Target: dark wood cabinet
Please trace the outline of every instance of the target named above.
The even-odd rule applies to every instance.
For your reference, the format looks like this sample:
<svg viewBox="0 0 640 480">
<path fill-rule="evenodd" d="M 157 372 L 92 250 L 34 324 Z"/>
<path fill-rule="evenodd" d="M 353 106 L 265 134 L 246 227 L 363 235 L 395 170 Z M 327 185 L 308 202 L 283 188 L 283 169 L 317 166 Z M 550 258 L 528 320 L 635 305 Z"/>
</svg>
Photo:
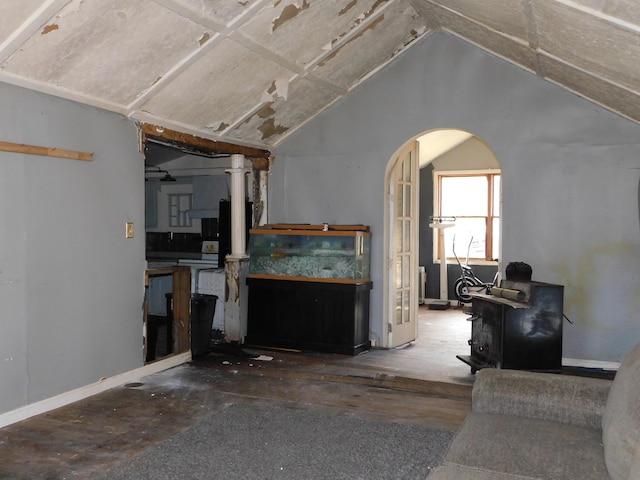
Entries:
<svg viewBox="0 0 640 480">
<path fill-rule="evenodd" d="M 369 333 L 369 303 L 371 282 L 349 283 L 339 283 L 252 278 L 247 278 L 249 288 L 248 311 L 248 325 L 246 343 L 251 345 L 337 353 L 354 355 L 370 348 Z"/>
</svg>

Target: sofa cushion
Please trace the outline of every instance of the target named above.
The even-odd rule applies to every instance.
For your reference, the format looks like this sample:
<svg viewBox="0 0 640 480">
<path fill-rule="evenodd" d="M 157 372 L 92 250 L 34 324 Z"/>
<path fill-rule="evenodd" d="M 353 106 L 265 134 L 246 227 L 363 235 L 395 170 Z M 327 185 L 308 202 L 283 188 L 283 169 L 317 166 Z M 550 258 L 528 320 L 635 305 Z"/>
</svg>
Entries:
<svg viewBox="0 0 640 480">
<path fill-rule="evenodd" d="M 638 345 L 625 358 L 615 376 L 608 398 L 603 417 L 603 439 L 606 464 L 612 480 L 628 480 L 632 478 L 637 478 L 640 473 L 632 471 L 632 463 L 637 452 L 640 439 L 640 345 Z"/>
<path fill-rule="evenodd" d="M 428 480 L 545 480 L 539 477 L 527 477 L 516 475 L 467 467 L 459 465 L 446 464 L 433 469 L 428 476 Z"/>
<path fill-rule="evenodd" d="M 482 470 L 549 480 L 579 479 L 584 480 L 608 479 L 601 440 L 602 434 L 601 430 L 575 426 L 551 421 L 497 414 L 471 413 L 467 417 L 463 426 L 454 439 L 445 457 L 446 463 Z"/>
<path fill-rule="evenodd" d="M 472 399 L 474 412 L 512 415 L 561 422 L 601 430 L 602 420 L 610 388 L 614 382 L 610 380 L 564 375 L 557 375 L 516 370 L 496 369 L 483 369 L 478 372 L 473 389 Z"/>
</svg>

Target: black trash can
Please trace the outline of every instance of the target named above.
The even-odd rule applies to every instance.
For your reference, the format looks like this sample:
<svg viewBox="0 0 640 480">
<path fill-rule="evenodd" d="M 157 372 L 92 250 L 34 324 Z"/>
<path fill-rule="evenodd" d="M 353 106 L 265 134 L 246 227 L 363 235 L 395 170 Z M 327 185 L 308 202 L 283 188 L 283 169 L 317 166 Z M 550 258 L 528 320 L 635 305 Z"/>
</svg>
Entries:
<svg viewBox="0 0 640 480">
<path fill-rule="evenodd" d="M 214 295 L 198 294 L 192 294 L 191 299 L 191 312 L 190 316 L 191 332 L 191 350 L 193 356 L 205 355 L 209 350 L 216 303 L 218 297 Z"/>
</svg>

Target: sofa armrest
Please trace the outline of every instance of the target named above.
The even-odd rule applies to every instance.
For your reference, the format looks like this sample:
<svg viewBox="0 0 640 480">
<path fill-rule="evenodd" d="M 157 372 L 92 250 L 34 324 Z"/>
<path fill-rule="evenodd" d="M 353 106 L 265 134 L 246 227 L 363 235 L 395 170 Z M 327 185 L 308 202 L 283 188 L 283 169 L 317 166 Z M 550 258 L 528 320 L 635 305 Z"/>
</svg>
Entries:
<svg viewBox="0 0 640 480">
<path fill-rule="evenodd" d="M 472 395 L 472 410 L 476 412 L 512 415 L 547 420 L 596 429 L 602 429 L 602 419 L 610 387 L 614 383 L 610 380 L 556 374 L 498 369 L 482 369 L 477 373 Z"/>
</svg>

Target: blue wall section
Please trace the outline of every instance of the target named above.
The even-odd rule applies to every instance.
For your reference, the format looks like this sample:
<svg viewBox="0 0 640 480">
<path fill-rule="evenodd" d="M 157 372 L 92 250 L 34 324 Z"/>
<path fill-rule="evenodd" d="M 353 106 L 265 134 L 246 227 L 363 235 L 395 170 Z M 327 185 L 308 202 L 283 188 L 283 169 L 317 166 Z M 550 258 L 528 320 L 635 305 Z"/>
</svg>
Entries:
<svg viewBox="0 0 640 480">
<path fill-rule="evenodd" d="M 503 266 L 512 261 L 526 261 L 533 266 L 535 280 L 565 285 L 565 313 L 576 323 L 565 326 L 564 357 L 618 362 L 640 338 L 640 282 L 640 233 L 638 227 L 638 190 L 640 147 L 640 126 L 447 34 L 439 33 L 427 37 L 334 106 L 287 138 L 277 149 L 270 187 L 270 218 L 271 222 L 362 223 L 372 226 L 372 276 L 371 325 L 372 337 L 379 340 L 383 335 L 383 277 L 384 186 L 385 170 L 394 152 L 407 141 L 433 128 L 456 128 L 476 134 L 494 151 L 502 167 L 503 191 Z"/>
<path fill-rule="evenodd" d="M 0 83 L 0 137 L 3 141 L 95 153 L 93 162 L 0 152 L 0 304 L 2 332 L 0 341 L 0 414 L 141 366 L 143 362 L 142 307 L 144 288 L 144 197 L 143 158 L 139 152 L 136 126 L 129 120 L 117 115 L 16 87 Z M 125 239 L 125 222 L 134 222 L 137 234 L 133 239 Z"/>
</svg>

